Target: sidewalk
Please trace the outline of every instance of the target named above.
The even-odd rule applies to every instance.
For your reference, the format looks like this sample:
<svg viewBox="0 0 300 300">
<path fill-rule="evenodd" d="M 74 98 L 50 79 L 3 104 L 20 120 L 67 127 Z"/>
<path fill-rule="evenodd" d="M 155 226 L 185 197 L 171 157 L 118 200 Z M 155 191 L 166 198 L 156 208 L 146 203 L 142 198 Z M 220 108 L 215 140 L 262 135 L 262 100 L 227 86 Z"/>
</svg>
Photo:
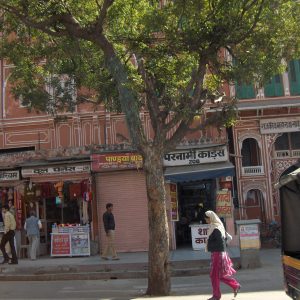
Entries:
<svg viewBox="0 0 300 300">
<path fill-rule="evenodd" d="M 147 277 L 148 261 L 148 252 L 137 252 L 135 253 L 119 253 L 120 260 L 116 261 L 110 260 L 102 260 L 100 256 L 80 257 L 42 257 L 35 261 L 27 259 L 20 259 L 18 265 L 0 265 L 0 280 L 61 280 L 90 279 L 130 278 L 134 278 Z M 170 251 L 170 265 L 173 276 L 188 276 L 197 275 L 202 273 L 206 273 L 209 267 L 210 254 L 203 251 L 194 251 L 191 249 L 180 249 L 175 251 Z M 238 248 L 229 248 L 228 251 L 234 262 L 238 265 L 239 261 L 240 253 Z"/>
</svg>

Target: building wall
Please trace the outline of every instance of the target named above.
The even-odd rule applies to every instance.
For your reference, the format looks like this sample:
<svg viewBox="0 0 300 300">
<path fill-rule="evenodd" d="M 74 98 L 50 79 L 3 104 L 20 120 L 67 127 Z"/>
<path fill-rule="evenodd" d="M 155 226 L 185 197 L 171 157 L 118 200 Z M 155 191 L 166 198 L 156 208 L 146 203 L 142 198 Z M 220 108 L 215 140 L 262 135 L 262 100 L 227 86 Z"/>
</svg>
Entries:
<svg viewBox="0 0 300 300">
<path fill-rule="evenodd" d="M 261 120 L 271 120 L 274 122 L 282 118 L 286 121 L 300 117 L 300 106 L 299 97 L 295 96 L 290 96 L 289 81 L 289 74 L 285 72 L 282 76 L 283 95 L 267 98 L 264 93 L 264 89 L 260 89 L 256 90 L 256 98 L 239 99 L 240 107 L 239 118 L 233 129 L 233 141 L 235 152 L 235 158 L 238 196 L 239 200 L 239 208 L 240 218 L 244 219 L 248 219 L 246 204 L 248 191 L 253 190 L 257 190 L 261 191 L 264 201 L 266 222 L 273 220 L 280 221 L 280 215 L 279 192 L 274 189 L 274 185 L 279 179 L 283 171 L 296 162 L 300 157 L 299 155 L 289 155 L 281 158 L 275 150 L 274 145 L 277 138 L 283 134 L 280 130 L 276 130 L 272 133 L 265 134 L 261 131 L 260 124 Z M 261 165 L 246 169 L 242 164 L 242 149 L 243 141 L 248 138 L 252 138 L 256 140 L 260 149 Z M 231 86 L 231 95 L 235 96 L 235 89 Z M 261 106 L 262 100 L 266 105 Z M 298 132 L 300 128 L 295 128 Z"/>
</svg>

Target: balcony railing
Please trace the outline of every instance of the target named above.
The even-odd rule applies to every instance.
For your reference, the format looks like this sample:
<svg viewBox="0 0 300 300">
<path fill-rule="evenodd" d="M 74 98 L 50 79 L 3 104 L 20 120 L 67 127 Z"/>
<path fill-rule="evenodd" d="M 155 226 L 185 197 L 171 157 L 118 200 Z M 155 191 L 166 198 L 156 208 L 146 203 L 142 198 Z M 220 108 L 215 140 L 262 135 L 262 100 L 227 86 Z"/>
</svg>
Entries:
<svg viewBox="0 0 300 300">
<path fill-rule="evenodd" d="M 300 150 L 282 150 L 280 151 L 275 151 L 275 157 L 278 158 L 285 158 L 289 157 L 298 158 L 300 157 Z"/>
<path fill-rule="evenodd" d="M 264 174 L 264 167 L 262 166 L 249 166 L 245 167 L 242 167 L 242 174 L 246 176 L 252 176 Z"/>
</svg>

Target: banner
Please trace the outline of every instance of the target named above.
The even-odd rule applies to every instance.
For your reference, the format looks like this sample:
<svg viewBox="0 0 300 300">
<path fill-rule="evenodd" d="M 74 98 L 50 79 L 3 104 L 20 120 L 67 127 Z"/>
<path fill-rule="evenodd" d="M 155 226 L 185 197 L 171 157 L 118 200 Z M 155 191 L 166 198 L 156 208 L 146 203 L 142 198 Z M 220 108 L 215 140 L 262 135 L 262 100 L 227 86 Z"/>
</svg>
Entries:
<svg viewBox="0 0 300 300">
<path fill-rule="evenodd" d="M 219 217 L 224 217 L 224 218 L 228 217 L 232 217 L 232 209 L 231 192 L 227 190 L 220 190 L 222 191 L 218 191 L 216 195 L 216 212 Z"/>
<path fill-rule="evenodd" d="M 71 236 L 71 240 L 72 256 L 79 256 L 90 255 L 90 250 L 89 233 L 85 233 L 87 234 L 72 234 Z"/>
<path fill-rule="evenodd" d="M 170 184 L 170 193 L 171 211 L 171 220 L 174 221 L 179 221 L 178 206 L 178 199 L 177 188 L 177 184 L 171 183 Z"/>
</svg>

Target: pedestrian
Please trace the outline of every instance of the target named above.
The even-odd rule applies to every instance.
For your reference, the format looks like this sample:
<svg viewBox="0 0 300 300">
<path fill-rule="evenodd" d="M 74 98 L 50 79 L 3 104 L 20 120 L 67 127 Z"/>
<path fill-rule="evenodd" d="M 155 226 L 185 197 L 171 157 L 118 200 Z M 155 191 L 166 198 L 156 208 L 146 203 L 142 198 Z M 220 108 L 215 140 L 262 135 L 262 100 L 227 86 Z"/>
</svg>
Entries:
<svg viewBox="0 0 300 300">
<path fill-rule="evenodd" d="M 36 260 L 38 246 L 39 244 L 40 230 L 42 227 L 41 221 L 36 217 L 36 214 L 34 210 L 30 211 L 30 217 L 26 219 L 25 223 L 24 228 L 26 231 L 29 242 L 29 256 L 31 260 Z"/>
<path fill-rule="evenodd" d="M 4 217 L 4 226 L 5 232 L 3 236 L 1 241 L 0 248 L 2 252 L 4 260 L 3 259 L 2 264 L 8 263 L 11 264 L 18 264 L 18 259 L 16 253 L 15 245 L 14 240 L 15 235 L 16 223 L 15 219 L 11 212 L 9 210 L 9 206 L 5 204 L 2 208 L 2 213 Z M 5 247 L 7 243 L 8 242 L 9 242 L 12 258 L 10 259 L 6 251 Z"/>
<path fill-rule="evenodd" d="M 241 287 L 238 281 L 232 277 L 236 272 L 233 268 L 232 262 L 226 251 L 226 232 L 222 222 L 216 214 L 212 211 L 206 211 L 205 216 L 205 220 L 210 226 L 208 232 L 207 243 L 206 247 L 207 251 L 211 252 L 211 265 L 210 276 L 213 292 L 213 296 L 207 300 L 217 300 L 221 299 L 220 281 L 228 285 L 232 288 L 234 293 L 234 297 L 236 297 Z"/>
<path fill-rule="evenodd" d="M 119 258 L 116 253 L 114 241 L 115 237 L 115 222 L 113 212 L 112 214 L 113 208 L 113 204 L 111 203 L 107 203 L 106 206 L 106 211 L 103 215 L 103 222 L 106 235 L 106 241 L 107 243 L 104 250 L 102 254 L 102 259 L 103 259 L 107 260 L 110 253 L 111 251 L 112 259 L 113 260 L 119 260 Z"/>
</svg>

